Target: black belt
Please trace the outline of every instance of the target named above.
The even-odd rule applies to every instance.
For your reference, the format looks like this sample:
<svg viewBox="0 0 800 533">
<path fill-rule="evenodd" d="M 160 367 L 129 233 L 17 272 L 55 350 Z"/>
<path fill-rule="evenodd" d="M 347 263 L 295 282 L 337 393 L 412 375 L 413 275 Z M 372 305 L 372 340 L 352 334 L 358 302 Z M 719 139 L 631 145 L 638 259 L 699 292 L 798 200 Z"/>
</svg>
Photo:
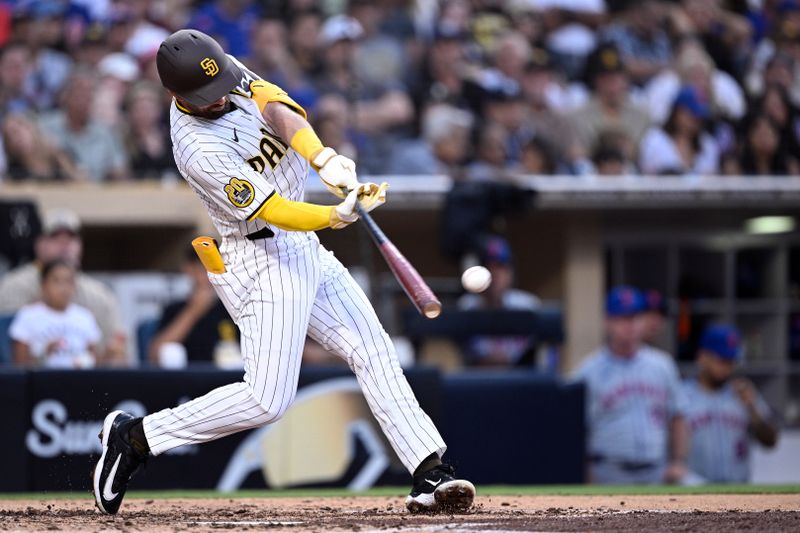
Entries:
<svg viewBox="0 0 800 533">
<path fill-rule="evenodd" d="M 266 227 L 265 228 L 249 234 L 245 236 L 248 240 L 254 241 L 255 240 L 274 237 L 274 232 L 270 228 Z"/>
<path fill-rule="evenodd" d="M 618 466 L 624 470 L 629 471 L 640 471 L 659 467 L 660 463 L 618 460 L 601 456 L 594 455 L 589 458 L 592 463 L 610 463 Z"/>
</svg>

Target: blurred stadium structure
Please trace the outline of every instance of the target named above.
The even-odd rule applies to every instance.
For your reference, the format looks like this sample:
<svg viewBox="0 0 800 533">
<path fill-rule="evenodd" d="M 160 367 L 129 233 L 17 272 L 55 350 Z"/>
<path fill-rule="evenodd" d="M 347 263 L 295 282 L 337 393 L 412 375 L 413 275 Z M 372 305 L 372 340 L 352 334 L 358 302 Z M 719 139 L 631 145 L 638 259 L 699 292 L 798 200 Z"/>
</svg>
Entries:
<svg viewBox="0 0 800 533">
<path fill-rule="evenodd" d="M 213 231 L 205 211 L 174 170 L 165 123 L 169 98 L 157 85 L 153 55 L 162 38 L 179 27 L 198 27 L 217 37 L 256 72 L 285 87 L 308 111 L 324 141 L 357 159 L 365 178 L 390 182 L 390 201 L 376 216 L 392 239 L 451 306 L 459 294 L 460 254 L 445 249 L 454 218 L 467 212 L 447 210 L 455 192 L 507 186 L 516 200 L 513 209 L 490 211 L 479 230 L 503 233 L 514 247 L 517 284 L 563 310 L 564 343 L 558 361 L 539 359 L 539 368 L 566 372 L 602 341 L 602 301 L 607 287 L 623 283 L 658 290 L 666 296 L 668 328 L 660 344 L 689 372 L 698 334 L 707 323 L 720 320 L 736 324 L 744 334 L 747 352 L 742 372 L 753 379 L 786 426 L 800 428 L 800 117 L 800 1 L 451 0 L 318 2 L 313 0 L 117 1 L 0 1 L 0 116 L 3 146 L 0 159 L 0 274 L 30 256 L 39 221 L 29 209 L 70 208 L 82 219 L 85 270 L 99 274 L 116 290 L 128 326 L 131 363 L 138 364 L 137 327 L 158 316 L 160 307 L 189 288 L 175 273 L 190 239 Z M 393 335 L 402 335 L 404 297 L 361 231 L 320 234 L 346 265 L 360 266 L 375 305 Z M 330 202 L 327 192 L 313 176 L 307 185 L 309 201 Z M 640 175 L 652 159 L 669 161 L 649 176 Z M 480 196 L 462 205 L 485 209 Z"/>
</svg>

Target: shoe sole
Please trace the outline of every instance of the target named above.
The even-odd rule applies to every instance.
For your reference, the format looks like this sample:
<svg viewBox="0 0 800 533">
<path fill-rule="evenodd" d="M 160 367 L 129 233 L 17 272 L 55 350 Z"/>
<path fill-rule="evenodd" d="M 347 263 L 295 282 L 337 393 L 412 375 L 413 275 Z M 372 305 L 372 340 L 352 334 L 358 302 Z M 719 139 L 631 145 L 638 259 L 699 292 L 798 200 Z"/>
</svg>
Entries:
<svg viewBox="0 0 800 533">
<path fill-rule="evenodd" d="M 105 509 L 102 503 L 102 490 L 100 486 L 100 478 L 102 474 L 102 466 L 104 463 L 108 446 L 108 440 L 112 425 L 117 416 L 125 412 L 118 410 L 108 414 L 104 420 L 101 436 L 102 453 L 100 458 L 94 469 L 93 478 L 93 486 L 96 505 L 100 511 L 106 514 L 114 514 Z"/>
<path fill-rule="evenodd" d="M 411 514 L 445 512 L 462 512 L 467 510 L 472 506 L 476 491 L 474 486 L 471 482 L 464 480 L 454 480 L 438 486 L 433 494 L 421 494 L 415 497 L 409 495 L 406 499 L 406 507 Z"/>
<path fill-rule="evenodd" d="M 470 482 L 466 480 L 454 480 L 443 484 L 436 488 L 434 495 L 435 500 L 441 512 L 462 512 L 467 510 L 472 506 L 476 492 L 474 485 Z"/>
<path fill-rule="evenodd" d="M 413 514 L 428 513 L 432 513 L 438 511 L 438 505 L 433 494 L 420 494 L 413 498 L 410 494 L 406 499 L 406 506 L 408 511 Z"/>
</svg>

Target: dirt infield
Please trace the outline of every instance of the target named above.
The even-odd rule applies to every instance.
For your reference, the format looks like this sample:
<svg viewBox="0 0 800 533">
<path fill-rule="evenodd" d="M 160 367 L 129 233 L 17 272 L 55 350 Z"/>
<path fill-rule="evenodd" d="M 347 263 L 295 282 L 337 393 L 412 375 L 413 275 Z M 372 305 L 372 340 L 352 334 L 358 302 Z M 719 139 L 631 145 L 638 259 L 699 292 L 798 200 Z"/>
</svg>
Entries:
<svg viewBox="0 0 800 533">
<path fill-rule="evenodd" d="M 196 533 L 225 531 L 316 532 L 330 531 L 362 533 L 400 531 L 404 532 L 555 531 L 704 531 L 800 531 L 800 496 L 795 494 L 769 494 L 759 495 L 727 494 L 723 495 L 607 496 L 493 496 L 479 497 L 474 508 L 466 514 L 428 516 L 410 515 L 405 511 L 402 498 L 377 497 L 201 499 L 174 499 L 162 500 L 128 499 L 117 517 L 107 517 L 95 512 L 91 500 L 0 500 L 0 531 L 129 532 L 187 532 Z"/>
</svg>

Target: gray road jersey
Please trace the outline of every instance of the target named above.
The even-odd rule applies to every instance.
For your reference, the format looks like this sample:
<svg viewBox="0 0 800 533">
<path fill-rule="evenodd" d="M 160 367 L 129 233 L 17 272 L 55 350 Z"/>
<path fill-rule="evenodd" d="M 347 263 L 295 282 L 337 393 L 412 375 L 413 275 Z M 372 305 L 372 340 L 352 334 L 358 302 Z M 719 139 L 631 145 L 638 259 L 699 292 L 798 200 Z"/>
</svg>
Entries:
<svg viewBox="0 0 800 533">
<path fill-rule="evenodd" d="M 659 463 L 666 462 L 668 447 L 668 422 L 673 416 L 684 413 L 686 404 L 675 363 L 660 352 L 648 346 L 643 346 L 632 358 L 627 359 L 614 356 L 604 347 L 590 355 L 575 375 L 575 379 L 587 383 L 587 425 L 589 432 L 589 454 L 611 460 Z"/>
<path fill-rule="evenodd" d="M 744 482 L 750 479 L 750 447 L 749 416 L 745 407 L 729 384 L 714 392 L 703 389 L 695 379 L 684 381 L 684 389 L 688 401 L 687 418 L 690 431 L 690 450 L 688 463 L 691 470 L 709 481 L 716 482 Z M 770 410 L 760 394 L 757 398 L 757 408 L 762 417 L 766 418 L 770 417 Z"/>
</svg>

